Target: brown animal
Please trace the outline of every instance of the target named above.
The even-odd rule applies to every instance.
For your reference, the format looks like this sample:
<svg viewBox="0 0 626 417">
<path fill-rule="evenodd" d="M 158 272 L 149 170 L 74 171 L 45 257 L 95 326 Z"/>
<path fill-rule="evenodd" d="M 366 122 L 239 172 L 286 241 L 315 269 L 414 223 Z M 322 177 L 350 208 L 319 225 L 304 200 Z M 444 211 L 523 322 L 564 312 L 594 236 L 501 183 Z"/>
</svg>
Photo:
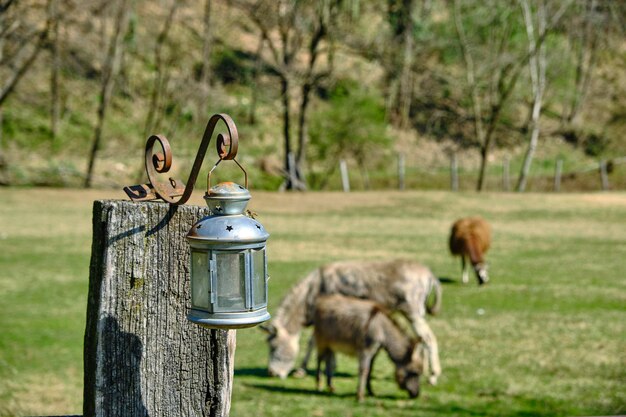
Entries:
<svg viewBox="0 0 626 417">
<path fill-rule="evenodd" d="M 472 265 L 479 283 L 481 285 L 489 281 L 487 268 L 487 264 L 484 257 L 490 246 L 491 242 L 491 227 L 482 217 L 468 217 L 457 220 L 452 227 L 449 240 L 449 245 L 451 253 L 461 257 L 462 267 L 462 282 L 466 284 L 469 280 L 469 273 L 467 263 L 468 258 Z"/>
<path fill-rule="evenodd" d="M 441 285 L 430 269 L 416 262 L 407 260 L 393 260 L 389 261 L 347 261 L 330 263 L 317 268 L 296 284 L 283 299 L 274 317 L 268 325 L 261 327 L 268 333 L 269 355 L 268 371 L 270 375 L 285 378 L 293 368 L 299 351 L 299 337 L 303 327 L 312 325 L 316 300 L 319 295 L 330 294 L 341 294 L 358 298 L 373 300 L 391 311 L 400 312 L 410 321 L 413 329 L 422 342 L 427 356 L 425 364 L 429 366 L 430 373 L 429 382 L 434 385 L 441 372 L 436 338 L 425 319 L 426 311 L 433 315 L 439 310 L 441 303 Z M 302 368 L 306 367 L 312 344 L 311 342 L 302 363 Z M 434 293 L 433 305 L 425 306 L 429 293 Z"/>
<path fill-rule="evenodd" d="M 411 398 L 416 398 L 420 391 L 419 379 L 423 368 L 418 342 L 409 338 L 385 311 L 382 306 L 372 301 L 334 294 L 318 297 L 315 304 L 314 323 L 314 334 L 318 356 L 316 377 L 317 389 L 321 391 L 321 366 L 324 361 L 328 388 L 333 393 L 332 379 L 335 366 L 335 351 L 358 357 L 359 364 L 357 398 L 361 402 L 364 398 L 365 387 L 369 395 L 374 396 L 371 386 L 371 377 L 373 362 L 381 348 L 385 350 L 396 367 L 395 378 L 400 388 L 405 389 Z"/>
</svg>

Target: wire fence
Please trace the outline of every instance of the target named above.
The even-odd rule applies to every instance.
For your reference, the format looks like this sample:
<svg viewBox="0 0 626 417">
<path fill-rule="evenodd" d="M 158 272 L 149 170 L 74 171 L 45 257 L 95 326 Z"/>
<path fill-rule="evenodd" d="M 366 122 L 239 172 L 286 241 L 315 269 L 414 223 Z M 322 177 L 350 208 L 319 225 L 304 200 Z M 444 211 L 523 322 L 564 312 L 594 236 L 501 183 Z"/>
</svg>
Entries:
<svg viewBox="0 0 626 417">
<path fill-rule="evenodd" d="M 377 189 L 433 189 L 459 191 L 475 190 L 477 184 L 478 172 L 476 168 L 464 166 L 455 154 L 451 154 L 449 166 L 433 165 L 427 167 L 409 164 L 404 154 L 397 154 L 395 168 L 375 173 L 364 173 L 368 178 L 364 178 L 363 170 L 346 160 L 340 160 L 336 180 L 330 182 L 330 188 L 340 187 L 343 191 Z M 553 174 L 547 174 L 545 166 L 536 174 L 529 174 L 525 191 L 542 192 L 620 191 L 626 190 L 626 157 L 602 159 L 593 164 L 568 168 L 564 160 L 559 158 L 553 161 Z M 499 164 L 493 163 L 485 177 L 483 190 L 490 191 L 512 192 L 517 190 L 517 178 L 512 174 L 510 157 L 504 156 Z"/>
</svg>

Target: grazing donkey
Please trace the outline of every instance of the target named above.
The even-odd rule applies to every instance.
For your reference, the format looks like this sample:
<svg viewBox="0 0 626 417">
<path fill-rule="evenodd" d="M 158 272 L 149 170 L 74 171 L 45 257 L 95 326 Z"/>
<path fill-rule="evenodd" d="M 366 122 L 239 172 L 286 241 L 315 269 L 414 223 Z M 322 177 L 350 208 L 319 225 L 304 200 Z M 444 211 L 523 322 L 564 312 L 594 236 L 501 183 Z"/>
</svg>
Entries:
<svg viewBox="0 0 626 417">
<path fill-rule="evenodd" d="M 467 258 L 469 258 L 475 272 L 479 285 L 481 285 L 489 281 L 487 266 L 484 257 L 490 246 L 491 242 L 491 230 L 490 226 L 485 220 L 480 217 L 468 217 L 457 220 L 452 227 L 449 240 L 449 245 L 451 253 L 461 257 L 462 269 L 462 282 L 466 284 L 469 280 L 469 273 L 467 263 Z"/>
<path fill-rule="evenodd" d="M 310 273 L 293 287 L 282 301 L 274 317 L 267 326 L 261 326 L 268 333 L 269 355 L 268 371 L 270 375 L 285 378 L 293 368 L 299 349 L 299 337 L 303 327 L 312 325 L 316 299 L 319 295 L 336 293 L 359 298 L 372 300 L 392 311 L 399 311 L 411 322 L 413 330 L 422 341 L 428 357 L 424 364 L 429 367 L 431 374 L 428 382 L 435 384 L 441 372 L 439 360 L 437 340 L 430 327 L 425 320 L 426 311 L 433 315 L 439 310 L 441 303 L 441 286 L 439 281 L 428 268 L 416 262 L 407 260 L 387 261 L 348 261 L 336 262 L 321 266 Z M 426 306 L 427 297 L 433 291 L 434 299 L 432 306 Z M 306 367 L 312 343 L 309 343 L 309 350 L 303 359 L 302 368 Z"/>
<path fill-rule="evenodd" d="M 321 388 L 321 363 L 325 362 L 327 385 L 330 391 L 334 392 L 332 381 L 335 364 L 335 351 L 358 357 L 359 364 L 357 394 L 358 401 L 363 401 L 365 388 L 369 395 L 373 396 L 371 385 L 371 375 L 374 360 L 381 348 L 385 350 L 396 367 L 395 378 L 400 388 L 405 389 L 411 398 L 417 398 L 420 390 L 419 380 L 423 365 L 418 342 L 409 338 L 385 311 L 383 307 L 372 301 L 335 294 L 317 297 L 314 315 L 314 336 L 318 355 L 316 380 L 318 392 Z"/>
</svg>

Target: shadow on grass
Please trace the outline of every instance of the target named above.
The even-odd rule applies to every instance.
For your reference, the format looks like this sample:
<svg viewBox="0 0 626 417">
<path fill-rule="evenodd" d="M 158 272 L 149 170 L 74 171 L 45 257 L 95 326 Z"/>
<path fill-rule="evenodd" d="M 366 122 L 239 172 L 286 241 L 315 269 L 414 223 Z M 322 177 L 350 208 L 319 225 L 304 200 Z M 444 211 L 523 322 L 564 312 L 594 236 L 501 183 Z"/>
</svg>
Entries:
<svg viewBox="0 0 626 417">
<path fill-rule="evenodd" d="M 320 391 L 315 390 L 317 389 L 308 389 L 292 387 L 282 386 L 270 385 L 255 383 L 243 383 L 244 386 L 263 390 L 270 392 L 284 394 L 291 394 L 311 396 L 312 395 L 326 397 L 346 398 L 356 396 L 352 393 L 331 393 L 326 390 Z"/>
<path fill-rule="evenodd" d="M 426 402 L 422 403 L 419 408 L 424 412 L 432 412 L 437 414 L 452 415 L 496 417 L 550 417 L 570 414 L 564 412 L 563 407 L 558 404 L 553 402 L 520 396 L 496 396 L 484 402 L 475 403 L 470 406 L 453 402 L 440 403 Z"/>
<path fill-rule="evenodd" d="M 418 410 L 421 414 L 430 415 L 480 416 L 491 417 L 550 417 L 570 414 L 565 412 L 567 407 L 559 403 L 520 396 L 493 395 L 491 399 L 489 395 L 480 395 L 485 401 L 474 402 L 470 405 L 460 403 L 456 401 L 442 401 L 437 399 L 434 393 L 425 392 L 416 399 L 410 399 L 405 391 L 399 390 L 393 393 L 378 394 L 374 385 L 375 396 L 366 396 L 365 401 L 362 406 L 368 407 L 374 404 L 381 406 L 380 400 L 385 402 L 385 408 L 392 410 L 397 401 L 403 402 L 402 409 L 408 409 Z M 356 404 L 356 386 L 354 392 L 350 391 L 338 393 L 331 393 L 327 390 L 317 391 L 312 380 L 312 388 L 294 387 L 280 384 L 275 385 L 270 383 L 266 384 L 257 382 L 244 382 L 243 385 L 249 388 L 261 390 L 275 395 L 292 395 L 342 400 L 354 399 Z M 413 404 L 408 408 L 406 408 L 408 404 Z"/>
<path fill-rule="evenodd" d="M 261 367 L 254 367 L 250 368 L 236 368 L 234 371 L 234 375 L 237 376 L 244 376 L 265 377 L 269 377 L 267 368 Z"/>
<path fill-rule="evenodd" d="M 237 368 L 233 371 L 235 376 L 242 376 L 265 377 L 270 378 L 278 380 L 278 378 L 269 376 L 267 368 L 263 367 L 252 367 L 248 368 Z M 315 378 L 316 372 L 314 369 L 307 369 L 305 376 L 297 378 L 292 375 L 289 376 L 288 379 L 301 379 L 309 377 Z M 336 377 L 354 377 L 355 375 L 348 373 L 339 371 L 338 373 L 337 371 L 333 374 L 335 378 Z"/>
<path fill-rule="evenodd" d="M 458 281 L 454 280 L 453 278 L 447 277 L 438 277 L 439 281 L 443 284 L 454 284 L 454 285 L 458 284 Z"/>
</svg>

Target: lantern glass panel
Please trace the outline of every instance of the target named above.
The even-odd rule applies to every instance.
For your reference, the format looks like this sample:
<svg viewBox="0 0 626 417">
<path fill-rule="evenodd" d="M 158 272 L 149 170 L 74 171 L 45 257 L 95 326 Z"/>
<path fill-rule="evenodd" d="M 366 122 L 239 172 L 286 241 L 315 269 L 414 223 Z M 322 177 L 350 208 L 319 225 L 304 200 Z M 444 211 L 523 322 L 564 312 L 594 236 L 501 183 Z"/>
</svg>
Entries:
<svg viewBox="0 0 626 417">
<path fill-rule="evenodd" d="M 209 309 L 209 279 L 208 254 L 205 252 L 192 251 L 192 283 L 191 281 L 192 289 L 192 306 L 204 309 Z"/>
<path fill-rule="evenodd" d="M 267 304 L 266 287 L 266 275 L 265 252 L 265 248 L 252 251 L 253 271 L 253 282 L 254 306 L 257 307 Z"/>
<path fill-rule="evenodd" d="M 245 309 L 245 253 L 239 253 L 217 252 L 216 257 L 217 281 L 217 309 L 220 311 L 239 311 Z"/>
</svg>

